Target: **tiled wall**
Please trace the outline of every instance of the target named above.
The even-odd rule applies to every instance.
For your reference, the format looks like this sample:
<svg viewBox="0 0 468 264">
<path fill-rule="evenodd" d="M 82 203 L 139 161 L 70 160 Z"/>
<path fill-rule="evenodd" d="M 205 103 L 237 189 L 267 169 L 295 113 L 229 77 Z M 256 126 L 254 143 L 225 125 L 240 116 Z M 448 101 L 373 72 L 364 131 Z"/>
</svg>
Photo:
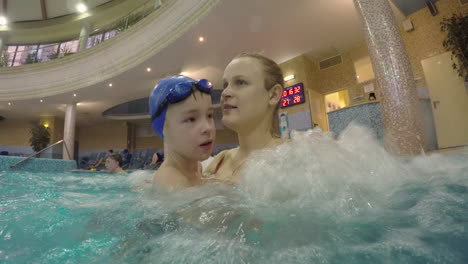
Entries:
<svg viewBox="0 0 468 264">
<path fill-rule="evenodd" d="M 0 171 L 16 170 L 36 172 L 66 172 L 77 168 L 75 160 L 65 160 L 37 158 L 32 158 L 20 164 L 13 168 L 9 167 L 25 159 L 22 157 L 0 156 Z"/>
<path fill-rule="evenodd" d="M 462 6 L 458 0 L 441 0 L 436 2 L 439 14 L 435 16 L 432 16 L 427 8 L 424 8 L 414 13 L 409 16 L 414 26 L 414 31 L 406 32 L 400 27 L 403 40 L 408 53 L 415 78 L 419 79 L 417 85 L 420 86 L 425 86 L 425 83 L 421 60 L 446 52 L 442 44 L 447 34 L 440 31 L 440 22 L 445 18 L 449 18 L 455 13 L 461 13 L 468 14 L 468 3 Z"/>
</svg>

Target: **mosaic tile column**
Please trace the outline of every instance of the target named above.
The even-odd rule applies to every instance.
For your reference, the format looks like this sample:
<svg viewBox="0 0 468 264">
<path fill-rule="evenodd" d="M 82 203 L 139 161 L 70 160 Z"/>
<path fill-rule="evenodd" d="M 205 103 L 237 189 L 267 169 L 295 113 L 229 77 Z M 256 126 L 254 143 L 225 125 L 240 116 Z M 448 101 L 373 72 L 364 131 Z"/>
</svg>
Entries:
<svg viewBox="0 0 468 264">
<path fill-rule="evenodd" d="M 75 130 L 76 108 L 76 103 L 72 103 L 74 104 L 68 104 L 66 108 L 65 116 L 64 129 L 64 135 L 63 154 L 63 159 L 66 160 L 73 160 L 74 158 L 74 148 Z"/>
<path fill-rule="evenodd" d="M 353 0 L 356 8 L 362 21 L 366 40 L 377 82 L 380 88 L 380 97 L 382 117 L 384 125 L 384 135 L 385 147 L 389 152 L 401 155 L 412 155 L 419 154 L 424 148 L 421 114 L 419 112 L 419 103 L 413 75 L 409 59 L 400 34 L 399 29 L 392 12 L 391 7 L 387 0 Z"/>
</svg>

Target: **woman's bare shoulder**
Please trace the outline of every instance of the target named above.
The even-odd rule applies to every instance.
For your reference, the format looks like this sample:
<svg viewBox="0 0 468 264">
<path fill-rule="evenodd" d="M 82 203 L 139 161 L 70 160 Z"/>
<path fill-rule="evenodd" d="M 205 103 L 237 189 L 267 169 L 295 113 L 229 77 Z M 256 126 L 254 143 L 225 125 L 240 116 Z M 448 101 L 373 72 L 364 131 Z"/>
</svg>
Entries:
<svg viewBox="0 0 468 264">
<path fill-rule="evenodd" d="M 204 169 L 203 174 L 205 176 L 211 175 L 215 173 L 216 168 L 221 161 L 222 160 L 227 157 L 229 157 L 232 155 L 233 151 L 237 149 L 238 148 L 232 148 L 234 149 L 229 149 L 221 151 L 221 152 L 216 155 L 208 166 Z"/>
</svg>

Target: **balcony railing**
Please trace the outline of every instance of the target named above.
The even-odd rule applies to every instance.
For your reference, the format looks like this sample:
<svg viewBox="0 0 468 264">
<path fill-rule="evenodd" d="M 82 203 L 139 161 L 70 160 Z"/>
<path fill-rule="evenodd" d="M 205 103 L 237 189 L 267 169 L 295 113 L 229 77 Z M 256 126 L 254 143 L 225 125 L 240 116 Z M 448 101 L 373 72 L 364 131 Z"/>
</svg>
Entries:
<svg viewBox="0 0 468 264">
<path fill-rule="evenodd" d="M 57 43 L 18 45 L 6 45 L 3 51 L 0 52 L 0 67 L 12 67 L 48 61 L 61 58 L 78 52 L 79 46 L 79 39 L 58 42 Z M 119 20 L 110 24 L 89 36 L 86 45 L 86 49 L 91 48 L 115 36 L 119 33 L 124 31 L 133 25 L 137 23 L 142 19 L 150 14 L 161 6 L 162 2 L 161 0 L 148 0 L 142 5 L 134 9 L 129 12 Z"/>
</svg>

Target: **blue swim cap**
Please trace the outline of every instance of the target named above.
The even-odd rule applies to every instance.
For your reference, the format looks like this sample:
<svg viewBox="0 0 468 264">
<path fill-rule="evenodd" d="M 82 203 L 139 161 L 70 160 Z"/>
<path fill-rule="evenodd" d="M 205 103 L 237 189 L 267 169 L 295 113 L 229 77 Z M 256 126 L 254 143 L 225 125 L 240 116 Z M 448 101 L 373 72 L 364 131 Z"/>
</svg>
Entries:
<svg viewBox="0 0 468 264">
<path fill-rule="evenodd" d="M 149 113 L 152 118 L 159 109 L 161 104 L 165 103 L 166 98 L 168 97 L 171 92 L 175 88 L 177 84 L 191 82 L 189 83 L 194 83 L 198 81 L 183 75 L 176 75 L 178 76 L 173 76 L 160 80 L 156 85 L 152 91 L 149 98 Z M 163 138 L 163 131 L 168 104 L 166 104 L 161 113 L 152 120 L 151 124 L 153 129 L 159 137 Z"/>
</svg>

